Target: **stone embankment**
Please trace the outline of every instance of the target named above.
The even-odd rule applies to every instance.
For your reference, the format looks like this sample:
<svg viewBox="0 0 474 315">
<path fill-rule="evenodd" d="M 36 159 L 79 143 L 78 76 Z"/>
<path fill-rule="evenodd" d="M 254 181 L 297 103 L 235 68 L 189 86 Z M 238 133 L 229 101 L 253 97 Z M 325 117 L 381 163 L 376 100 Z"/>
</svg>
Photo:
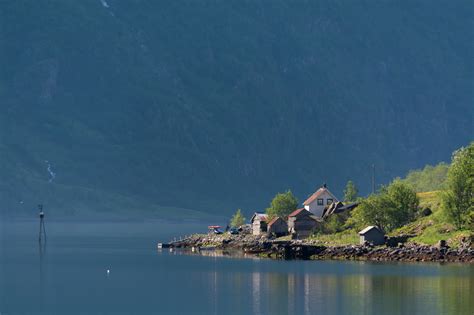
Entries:
<svg viewBox="0 0 474 315">
<path fill-rule="evenodd" d="M 221 234 L 223 235 L 194 235 L 183 240 L 169 244 L 174 248 L 203 249 L 241 250 L 249 254 L 278 259 L 301 259 L 324 260 L 330 259 L 341 260 L 397 261 L 412 262 L 453 262 L 474 263 L 474 248 L 472 244 L 456 249 L 445 246 L 427 246 L 407 243 L 399 245 L 395 247 L 381 246 L 374 247 L 369 245 L 327 246 L 318 244 L 315 240 L 272 240 L 262 236 Z"/>
</svg>

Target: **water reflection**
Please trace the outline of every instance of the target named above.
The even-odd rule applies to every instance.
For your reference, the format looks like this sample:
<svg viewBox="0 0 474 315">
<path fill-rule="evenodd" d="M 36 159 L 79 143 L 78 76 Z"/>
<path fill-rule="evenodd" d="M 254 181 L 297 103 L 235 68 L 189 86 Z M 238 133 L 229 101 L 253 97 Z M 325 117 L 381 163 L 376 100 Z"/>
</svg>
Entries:
<svg viewBox="0 0 474 315">
<path fill-rule="evenodd" d="M 260 283 L 261 285 L 261 273 L 257 272 L 253 272 L 255 273 L 252 273 L 252 296 L 253 304 L 252 302 L 253 313 L 258 315 L 262 314 L 261 311 L 261 305 L 260 300 L 261 288 Z"/>
<path fill-rule="evenodd" d="M 455 314 L 474 314 L 474 266 L 459 265 L 415 264 L 388 264 L 361 262 L 344 263 L 340 262 L 310 262 L 306 261 L 278 262 L 262 259 L 253 268 L 252 272 L 244 272 L 245 260 L 237 259 L 235 264 L 242 266 L 235 268 L 241 283 L 233 288 L 230 294 L 234 296 L 241 296 L 247 285 L 249 297 L 249 310 L 254 314 L 313 314 Z M 224 257 L 235 256 L 235 253 L 212 251 L 202 251 L 199 255 L 215 257 L 219 256 Z M 223 283 L 215 282 L 215 287 L 223 288 Z M 247 257 L 241 253 L 239 257 Z M 178 251 L 174 254 L 184 254 Z"/>
</svg>

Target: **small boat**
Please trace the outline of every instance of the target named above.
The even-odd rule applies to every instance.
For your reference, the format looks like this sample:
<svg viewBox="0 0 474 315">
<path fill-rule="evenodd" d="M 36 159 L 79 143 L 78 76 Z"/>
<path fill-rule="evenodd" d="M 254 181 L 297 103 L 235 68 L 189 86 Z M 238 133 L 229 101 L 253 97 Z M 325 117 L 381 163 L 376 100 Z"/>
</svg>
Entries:
<svg viewBox="0 0 474 315">
<path fill-rule="evenodd" d="M 172 246 L 168 243 L 158 243 L 157 246 L 158 249 L 169 248 Z"/>
</svg>

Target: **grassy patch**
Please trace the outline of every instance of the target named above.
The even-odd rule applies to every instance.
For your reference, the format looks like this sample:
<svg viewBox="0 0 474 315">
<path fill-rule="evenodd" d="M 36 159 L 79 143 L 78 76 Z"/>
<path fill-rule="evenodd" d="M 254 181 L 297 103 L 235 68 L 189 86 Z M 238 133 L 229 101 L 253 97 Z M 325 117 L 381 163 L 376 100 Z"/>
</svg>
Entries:
<svg viewBox="0 0 474 315">
<path fill-rule="evenodd" d="M 425 192 L 417 193 L 417 195 L 420 200 L 420 206 L 422 209 L 427 207 L 431 209 L 434 213 L 440 212 L 441 206 L 441 197 L 442 191 L 432 191 L 428 192 Z"/>
<path fill-rule="evenodd" d="M 320 244 L 330 246 L 337 246 L 354 245 L 359 244 L 359 236 L 356 230 L 348 230 L 333 234 L 319 234 L 311 237 L 308 239 Z"/>
<path fill-rule="evenodd" d="M 451 224 L 437 224 L 427 228 L 419 235 L 409 240 L 421 244 L 429 245 L 433 245 L 437 244 L 439 240 L 447 240 L 449 246 L 454 247 L 459 247 L 461 238 L 469 235 L 471 231 L 458 231 L 453 228 Z"/>
<path fill-rule="evenodd" d="M 435 245 L 440 240 L 447 240 L 449 245 L 453 247 L 458 247 L 460 243 L 460 238 L 470 235 L 471 232 L 466 230 L 456 230 L 452 224 L 447 223 L 441 208 L 441 197 L 442 191 L 433 191 L 429 192 L 423 192 L 417 194 L 420 199 L 420 208 L 430 208 L 433 213 L 426 217 L 422 217 L 413 222 L 391 232 L 389 235 L 414 234 L 417 236 L 410 239 L 410 241 L 427 245 Z"/>
</svg>

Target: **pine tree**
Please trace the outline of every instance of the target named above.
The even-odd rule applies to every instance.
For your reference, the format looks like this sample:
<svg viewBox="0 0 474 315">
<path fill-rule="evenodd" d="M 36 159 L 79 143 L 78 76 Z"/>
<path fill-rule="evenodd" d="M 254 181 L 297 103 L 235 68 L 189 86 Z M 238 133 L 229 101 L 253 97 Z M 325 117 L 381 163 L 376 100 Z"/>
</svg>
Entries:
<svg viewBox="0 0 474 315">
<path fill-rule="evenodd" d="M 234 215 L 231 220 L 231 226 L 234 227 L 239 227 L 245 224 L 245 218 L 242 213 L 241 210 L 242 209 L 238 209 Z"/>
<path fill-rule="evenodd" d="M 349 202 L 353 202 L 357 199 L 358 195 L 358 190 L 354 183 L 350 180 L 349 180 L 346 185 L 346 187 L 344 191 L 344 200 Z"/>
</svg>

